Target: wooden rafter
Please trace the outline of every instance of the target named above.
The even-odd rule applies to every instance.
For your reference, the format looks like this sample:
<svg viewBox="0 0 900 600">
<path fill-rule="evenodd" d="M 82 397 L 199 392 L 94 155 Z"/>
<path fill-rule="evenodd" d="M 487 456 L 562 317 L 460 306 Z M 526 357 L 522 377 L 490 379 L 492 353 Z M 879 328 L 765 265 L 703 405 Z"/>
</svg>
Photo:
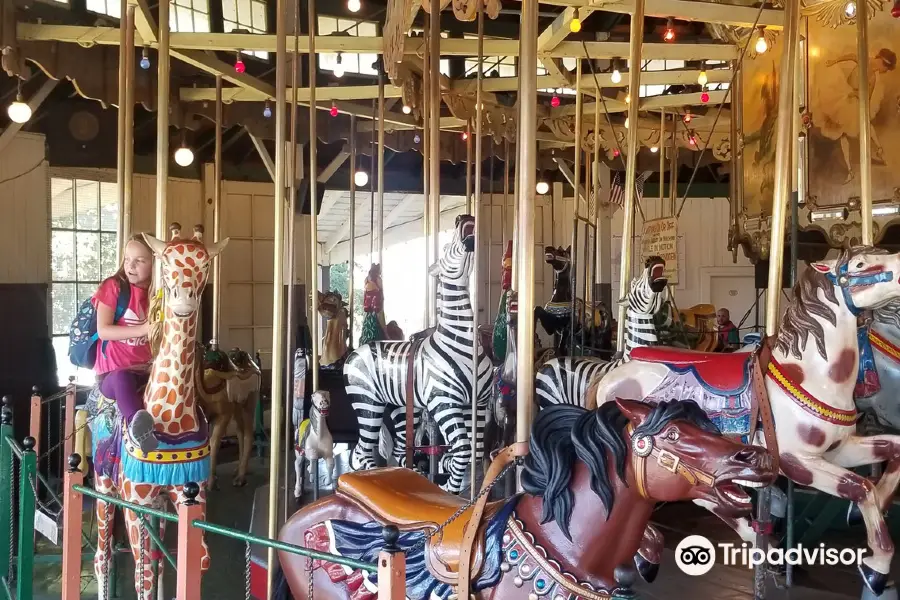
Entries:
<svg viewBox="0 0 900 600">
<path fill-rule="evenodd" d="M 317 101 L 337 101 L 370 99 L 378 97 L 378 86 L 374 85 L 364 86 L 317 87 L 316 94 Z M 227 103 L 238 101 L 260 101 L 274 98 L 270 95 L 249 87 L 223 88 L 223 101 Z M 215 100 L 215 88 L 181 88 L 179 96 L 182 101 L 200 101 Z M 401 89 L 391 85 L 385 85 L 385 98 L 401 98 Z M 310 88 L 297 88 L 298 103 L 309 103 Z M 288 87 L 286 94 L 289 102 L 292 95 L 292 90 Z"/>
</svg>

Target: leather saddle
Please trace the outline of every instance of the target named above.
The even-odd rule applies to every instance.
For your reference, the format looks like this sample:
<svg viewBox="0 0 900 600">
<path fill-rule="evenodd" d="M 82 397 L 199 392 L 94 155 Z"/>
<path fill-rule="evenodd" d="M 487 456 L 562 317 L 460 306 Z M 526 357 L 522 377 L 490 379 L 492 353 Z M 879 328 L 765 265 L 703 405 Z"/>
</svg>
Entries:
<svg viewBox="0 0 900 600">
<path fill-rule="evenodd" d="M 749 385 L 754 360 L 758 354 L 747 352 L 721 353 L 710 353 L 663 346 L 645 346 L 632 349 L 631 359 L 644 362 L 665 364 L 675 371 L 681 372 L 692 371 L 701 382 L 723 394 L 734 394 L 743 391 Z"/>
<path fill-rule="evenodd" d="M 396 525 L 401 531 L 426 530 L 426 534 L 435 530 L 448 520 L 466 503 L 465 499 L 448 493 L 418 473 L 404 468 L 386 468 L 344 474 L 339 478 L 337 492 L 353 501 L 364 510 L 380 521 Z M 466 526 L 473 516 L 473 505 L 444 527 L 442 531 L 429 539 L 425 548 L 426 562 L 431 573 L 441 582 L 454 585 L 458 580 Z M 505 504 L 505 500 L 485 504 L 473 548 L 470 573 L 476 574 L 480 571 L 484 558 L 484 525 Z"/>
</svg>

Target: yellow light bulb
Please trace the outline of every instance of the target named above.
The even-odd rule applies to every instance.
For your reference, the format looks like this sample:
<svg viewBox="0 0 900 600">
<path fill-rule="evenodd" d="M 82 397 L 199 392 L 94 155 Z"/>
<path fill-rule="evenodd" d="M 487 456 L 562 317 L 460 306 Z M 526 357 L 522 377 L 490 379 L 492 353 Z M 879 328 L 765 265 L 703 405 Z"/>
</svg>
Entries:
<svg viewBox="0 0 900 600">
<path fill-rule="evenodd" d="M 702 86 L 705 86 L 708 82 L 708 77 L 705 69 L 702 69 L 698 77 L 698 84 Z"/>
<path fill-rule="evenodd" d="M 576 17 L 570 21 L 570 31 L 573 33 L 578 33 L 581 29 L 581 20 Z"/>
</svg>

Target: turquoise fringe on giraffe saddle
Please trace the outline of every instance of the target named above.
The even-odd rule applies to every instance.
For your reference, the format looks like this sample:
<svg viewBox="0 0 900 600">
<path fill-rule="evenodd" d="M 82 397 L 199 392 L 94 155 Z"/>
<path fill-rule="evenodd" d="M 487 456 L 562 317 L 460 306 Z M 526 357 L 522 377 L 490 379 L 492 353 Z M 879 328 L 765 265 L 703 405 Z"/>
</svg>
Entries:
<svg viewBox="0 0 900 600">
<path fill-rule="evenodd" d="M 187 482 L 205 482 L 210 475 L 210 447 L 208 441 L 200 442 L 194 441 L 178 444 L 166 444 L 161 442 L 157 450 L 147 453 L 142 452 L 126 432 L 123 436 L 122 470 L 125 477 L 133 482 L 148 483 L 164 486 L 181 485 Z"/>
</svg>

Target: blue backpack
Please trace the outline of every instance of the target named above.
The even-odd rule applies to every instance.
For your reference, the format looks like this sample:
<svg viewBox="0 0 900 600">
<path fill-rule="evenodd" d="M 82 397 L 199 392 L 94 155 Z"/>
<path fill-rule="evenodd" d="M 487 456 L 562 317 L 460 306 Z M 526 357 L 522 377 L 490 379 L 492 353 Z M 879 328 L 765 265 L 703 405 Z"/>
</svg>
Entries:
<svg viewBox="0 0 900 600">
<path fill-rule="evenodd" d="M 70 327 L 70 340 L 68 354 L 71 364 L 82 368 L 93 369 L 97 355 L 97 344 L 99 337 L 97 330 L 97 314 L 90 297 L 83 302 Z M 122 317 L 127 309 L 130 299 L 130 285 L 120 285 L 113 323 L 117 323 Z M 100 347 L 104 352 L 107 343 L 105 340 Z"/>
</svg>

